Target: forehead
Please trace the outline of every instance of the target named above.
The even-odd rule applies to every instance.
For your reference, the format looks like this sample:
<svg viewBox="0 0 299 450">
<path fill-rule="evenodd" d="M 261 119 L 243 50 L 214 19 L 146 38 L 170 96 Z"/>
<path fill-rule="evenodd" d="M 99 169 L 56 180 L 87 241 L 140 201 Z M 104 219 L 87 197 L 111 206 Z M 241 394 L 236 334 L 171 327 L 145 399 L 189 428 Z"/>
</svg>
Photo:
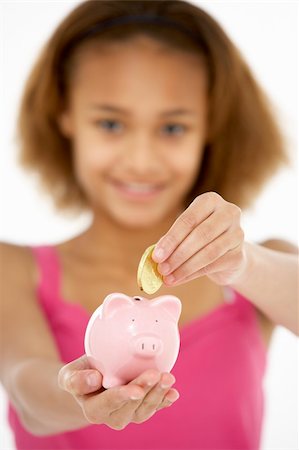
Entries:
<svg viewBox="0 0 299 450">
<path fill-rule="evenodd" d="M 199 55 L 176 50 L 147 37 L 138 37 L 124 43 L 108 43 L 90 46 L 81 50 L 76 59 L 74 69 L 71 86 L 71 90 L 76 97 L 84 97 L 91 100 L 97 98 L 128 102 L 136 100 L 139 104 L 145 102 L 163 103 L 164 102 L 185 105 L 191 105 L 204 100 L 206 93 L 207 80 L 203 58 Z"/>
</svg>

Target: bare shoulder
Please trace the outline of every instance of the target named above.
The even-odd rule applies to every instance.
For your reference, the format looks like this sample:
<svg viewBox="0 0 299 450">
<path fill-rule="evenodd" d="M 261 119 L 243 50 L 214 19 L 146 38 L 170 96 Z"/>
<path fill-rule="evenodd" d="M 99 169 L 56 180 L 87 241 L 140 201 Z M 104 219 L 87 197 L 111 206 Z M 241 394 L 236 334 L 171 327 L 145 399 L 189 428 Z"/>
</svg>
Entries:
<svg viewBox="0 0 299 450">
<path fill-rule="evenodd" d="M 18 245 L 2 242 L 0 242 L 0 254 L 1 264 L 0 266 L 1 276 L 9 277 L 9 278 L 13 276 L 15 281 L 23 282 L 28 285 L 33 283 L 36 279 L 36 269 L 32 253 L 28 247 L 24 246 Z"/>
<path fill-rule="evenodd" d="M 298 254 L 298 247 L 292 243 L 286 240 L 278 239 L 272 238 L 274 239 L 267 239 L 259 244 L 263 246 L 272 250 L 280 251 L 285 253 Z M 276 324 L 271 321 L 268 316 L 266 316 L 263 312 L 256 308 L 256 312 L 262 335 L 265 343 L 268 348 L 271 338 L 276 326 Z"/>
<path fill-rule="evenodd" d="M 38 281 L 38 269 L 36 265 L 35 259 L 31 250 L 28 246 L 17 245 L 9 243 L 0 242 L 0 276 L 1 284 L 10 289 L 24 290 L 24 292 L 33 291 Z"/>
<path fill-rule="evenodd" d="M 23 253 L 24 255 L 27 251 L 28 253 L 28 248 L 26 246 L 18 245 L 10 243 L 0 241 L 0 247 L 1 255 L 10 255 Z"/>
<path fill-rule="evenodd" d="M 263 246 L 273 250 L 280 251 L 286 253 L 298 254 L 298 247 L 294 244 L 288 241 L 280 239 L 268 239 L 264 241 L 259 244 Z"/>
</svg>

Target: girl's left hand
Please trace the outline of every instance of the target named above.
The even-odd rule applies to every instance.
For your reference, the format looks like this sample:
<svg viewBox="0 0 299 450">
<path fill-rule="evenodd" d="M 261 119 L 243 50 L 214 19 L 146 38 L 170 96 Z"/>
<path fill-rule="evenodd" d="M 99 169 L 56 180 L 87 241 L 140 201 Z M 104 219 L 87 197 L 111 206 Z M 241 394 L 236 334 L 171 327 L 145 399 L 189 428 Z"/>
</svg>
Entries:
<svg viewBox="0 0 299 450">
<path fill-rule="evenodd" d="M 158 269 L 162 276 L 164 283 L 169 286 L 175 286 L 204 275 L 208 276 L 211 280 L 220 285 L 232 284 L 244 272 L 246 265 L 246 255 L 244 247 L 244 233 L 240 225 L 241 211 L 239 207 L 224 200 L 221 196 L 214 192 L 208 192 L 198 196 L 178 218 L 166 234 L 158 241 L 152 256 L 154 261 L 158 263 Z"/>
</svg>

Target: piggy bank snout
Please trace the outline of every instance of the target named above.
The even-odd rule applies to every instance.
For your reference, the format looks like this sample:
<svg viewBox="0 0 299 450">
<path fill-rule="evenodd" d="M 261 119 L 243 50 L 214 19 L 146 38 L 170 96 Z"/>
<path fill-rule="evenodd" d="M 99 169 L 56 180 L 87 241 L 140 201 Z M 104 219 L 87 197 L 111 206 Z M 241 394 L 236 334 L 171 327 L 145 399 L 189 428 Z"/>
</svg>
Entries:
<svg viewBox="0 0 299 450">
<path fill-rule="evenodd" d="M 162 352 L 163 348 L 163 343 L 161 339 L 156 336 L 146 335 L 138 336 L 134 338 L 132 342 L 132 350 L 134 355 L 144 358 L 153 358 Z"/>
</svg>

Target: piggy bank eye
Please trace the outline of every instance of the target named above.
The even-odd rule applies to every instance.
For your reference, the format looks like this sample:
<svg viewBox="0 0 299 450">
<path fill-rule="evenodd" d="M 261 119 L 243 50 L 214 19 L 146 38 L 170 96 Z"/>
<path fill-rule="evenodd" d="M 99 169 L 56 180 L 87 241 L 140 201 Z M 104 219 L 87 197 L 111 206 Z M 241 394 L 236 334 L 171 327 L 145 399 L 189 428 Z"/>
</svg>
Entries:
<svg viewBox="0 0 299 450">
<path fill-rule="evenodd" d="M 158 319 L 155 319 L 155 322 L 158 322 Z"/>
<path fill-rule="evenodd" d="M 135 321 L 135 318 L 132 318 L 132 321 Z"/>
</svg>

